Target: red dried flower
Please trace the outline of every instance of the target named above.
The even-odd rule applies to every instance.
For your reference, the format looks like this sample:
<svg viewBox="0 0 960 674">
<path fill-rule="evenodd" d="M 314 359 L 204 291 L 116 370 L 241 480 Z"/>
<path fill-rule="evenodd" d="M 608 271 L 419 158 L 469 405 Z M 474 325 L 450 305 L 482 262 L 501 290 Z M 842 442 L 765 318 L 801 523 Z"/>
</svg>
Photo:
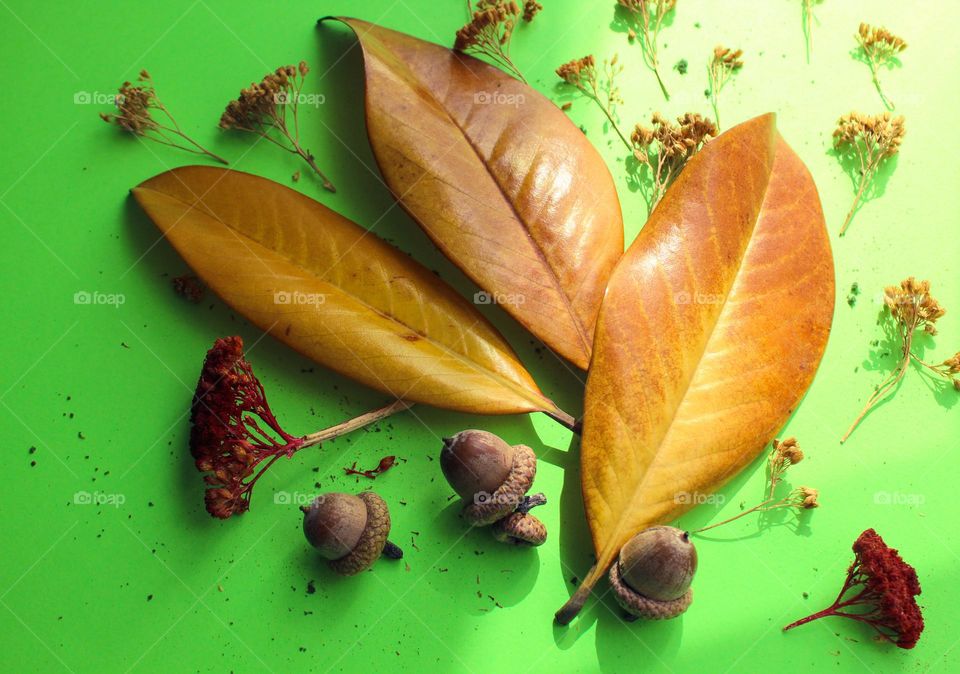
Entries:
<svg viewBox="0 0 960 674">
<path fill-rule="evenodd" d="M 257 466 L 265 459 L 291 455 L 304 445 L 304 438 L 292 436 L 284 431 L 270 409 L 263 388 L 243 354 L 243 338 L 235 336 L 218 339 L 206 356 L 192 404 L 190 448 L 198 470 L 208 473 L 204 479 L 209 486 L 205 496 L 207 510 L 212 515 L 223 519 L 247 511 L 253 486 L 262 471 L 249 480 Z M 281 437 L 280 443 L 265 430 L 264 425 Z"/>
<path fill-rule="evenodd" d="M 904 649 L 909 649 L 915 646 L 924 628 L 923 618 L 915 597 L 921 593 L 921 588 L 914 568 L 902 560 L 897 550 L 889 547 L 873 529 L 868 529 L 859 536 L 852 547 L 856 556 L 848 571 L 847 578 L 834 603 L 829 607 L 786 626 L 784 631 L 826 616 L 838 616 L 853 619 L 871 626 L 885 639 Z"/>
<path fill-rule="evenodd" d="M 190 450 L 198 470 L 205 473 L 204 480 L 208 486 L 205 495 L 206 510 L 213 516 L 223 519 L 247 511 L 254 483 L 278 458 L 292 456 L 296 451 L 339 436 L 409 407 L 408 403 L 399 401 L 324 430 L 298 437 L 285 432 L 269 407 L 263 386 L 254 374 L 250 363 L 244 358 L 242 337 L 219 338 L 207 353 L 192 404 Z M 257 467 L 265 460 L 267 464 L 257 471 Z"/>
</svg>

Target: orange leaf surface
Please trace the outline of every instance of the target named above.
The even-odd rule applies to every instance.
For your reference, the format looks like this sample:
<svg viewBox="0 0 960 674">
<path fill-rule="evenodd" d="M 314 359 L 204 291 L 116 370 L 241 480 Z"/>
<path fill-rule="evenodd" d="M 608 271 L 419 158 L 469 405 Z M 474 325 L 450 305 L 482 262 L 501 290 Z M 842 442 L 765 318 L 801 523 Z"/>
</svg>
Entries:
<svg viewBox="0 0 960 674">
<path fill-rule="evenodd" d="M 622 216 L 612 177 L 596 150 L 558 107 L 535 90 L 478 59 L 358 19 L 341 18 L 356 32 L 363 50 L 366 74 L 366 118 L 371 147 L 388 187 L 403 206 L 448 257 L 546 345 L 583 369 L 589 362 L 597 313 L 610 272 L 623 252 Z"/>
<path fill-rule="evenodd" d="M 753 461 L 786 422 L 812 381 L 826 345 L 835 307 L 833 262 L 818 193 L 808 170 L 776 131 L 773 115 L 764 115 L 733 128 L 712 141 L 690 161 L 614 271 L 598 321 L 595 348 L 587 383 L 581 456 L 583 497 L 598 561 L 568 604 L 557 615 L 558 622 L 569 623 L 627 540 L 647 526 L 672 521 L 691 506 L 682 494 L 709 494 Z"/>
<path fill-rule="evenodd" d="M 134 197 L 199 277 L 231 306 L 261 328 L 316 362 L 402 400 L 474 413 L 501 414 L 540 411 L 563 415 L 540 391 L 502 336 L 474 307 L 431 272 L 400 251 L 321 204 L 283 185 L 241 172 L 214 167 L 188 166 L 161 173 L 132 189 Z"/>
</svg>

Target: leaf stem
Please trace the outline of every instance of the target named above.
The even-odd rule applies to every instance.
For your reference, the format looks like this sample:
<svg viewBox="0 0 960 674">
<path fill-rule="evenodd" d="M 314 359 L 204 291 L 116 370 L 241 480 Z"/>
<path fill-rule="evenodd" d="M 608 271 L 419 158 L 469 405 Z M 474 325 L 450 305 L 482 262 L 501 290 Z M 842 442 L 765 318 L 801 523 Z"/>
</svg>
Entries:
<svg viewBox="0 0 960 674">
<path fill-rule="evenodd" d="M 563 426 L 577 435 L 581 435 L 582 431 L 582 422 L 558 408 L 552 411 L 545 411 L 544 414 L 556 421 Z"/>
</svg>

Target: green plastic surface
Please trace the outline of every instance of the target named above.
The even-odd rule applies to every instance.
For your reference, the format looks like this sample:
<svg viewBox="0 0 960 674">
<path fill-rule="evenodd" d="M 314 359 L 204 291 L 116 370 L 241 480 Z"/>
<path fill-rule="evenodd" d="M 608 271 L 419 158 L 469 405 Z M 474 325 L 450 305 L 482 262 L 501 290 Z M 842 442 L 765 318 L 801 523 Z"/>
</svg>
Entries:
<svg viewBox="0 0 960 674">
<path fill-rule="evenodd" d="M 250 513 L 227 522 L 213 521 L 203 510 L 201 479 L 187 454 L 188 406 L 204 353 L 218 335 L 241 334 L 278 418 L 291 433 L 307 433 L 383 403 L 385 398 L 313 365 L 258 331 L 212 296 L 192 305 L 171 292 L 170 279 L 188 269 L 128 196 L 128 188 L 163 170 L 194 161 L 188 154 L 131 138 L 96 119 L 119 83 L 147 67 L 163 99 L 189 132 L 243 169 L 296 187 L 409 251 L 470 297 L 477 289 L 437 252 L 381 184 L 362 123 L 362 67 L 354 37 L 344 26 L 314 26 L 320 15 L 350 14 L 447 45 L 465 18 L 464 2 L 412 0 L 293 2 L 181 0 L 89 4 L 4 0 L 0 2 L 0 62 L 4 63 L 0 177 L 4 323 L 0 338 L 0 413 L 5 461 L 0 578 L 0 660 L 5 671 L 312 671 L 563 672 L 956 671 L 960 666 L 956 470 L 958 393 L 936 390 L 916 369 L 843 447 L 837 440 L 896 358 L 877 324 L 881 288 L 908 275 L 930 278 L 948 312 L 935 339 L 922 339 L 922 351 L 939 362 L 960 347 L 958 163 L 958 2 L 921 9 L 894 0 L 828 1 L 817 7 L 811 63 L 806 62 L 799 0 L 682 0 L 662 37 L 663 76 L 674 97 L 666 103 L 638 50 L 613 23 L 615 4 L 551 0 L 533 24 L 517 29 L 512 55 L 536 88 L 562 102 L 553 68 L 583 54 L 619 55 L 625 66 L 620 114 L 626 128 L 654 113 L 708 112 L 705 63 L 715 43 L 744 48 L 746 67 L 721 93 L 725 127 L 769 110 L 816 178 L 833 240 L 838 286 L 833 334 L 814 386 L 781 435 L 798 435 L 809 458 L 788 473 L 789 483 L 819 487 L 823 506 L 796 527 L 791 517 L 747 518 L 696 540 L 701 560 L 691 610 L 672 622 L 623 624 L 611 596 L 590 603 L 571 627 L 557 628 L 550 620 L 592 562 L 580 498 L 577 445 L 570 433 L 545 417 L 482 418 L 423 408 L 279 463 L 258 486 Z M 551 534 L 539 550 L 507 549 L 486 531 L 465 529 L 437 464 L 441 436 L 477 426 L 533 447 L 542 459 L 535 487 L 551 499 L 537 511 Z M 914 652 L 872 642 L 869 630 L 850 621 L 823 620 L 784 635 L 779 627 L 830 603 L 841 584 L 855 537 L 873 526 L 919 570 L 927 629 Z M 850 56 L 859 21 L 885 25 L 908 41 L 902 67 L 883 72 L 886 91 L 907 119 L 908 134 L 881 196 L 865 204 L 844 239 L 835 237 L 853 195 L 850 179 L 829 151 L 831 130 L 842 112 L 883 110 L 866 66 Z M 323 490 L 357 490 L 371 485 L 343 474 L 343 466 L 373 467 L 387 453 L 402 461 L 373 484 L 391 505 L 395 539 L 407 556 L 349 580 L 333 577 L 304 541 L 296 501 Z M 217 132 L 221 109 L 245 85 L 277 66 L 302 59 L 312 66 L 305 91 L 323 95 L 324 103 L 303 109 L 302 135 L 340 191 L 324 192 L 291 156 L 251 137 Z M 550 397 L 578 414 L 584 377 L 558 361 L 496 307 L 484 306 Z M 626 184 L 621 147 L 595 107 L 578 98 L 569 113 L 604 155 L 620 190 L 629 242 L 645 220 L 645 203 Z M 761 459 L 680 523 L 702 527 L 762 498 L 765 476 Z M 123 304 L 83 304 L 80 292 L 122 295 Z M 845 299 L 854 282 L 862 291 L 852 308 Z M 682 58 L 690 64 L 686 75 L 671 68 Z"/>
</svg>

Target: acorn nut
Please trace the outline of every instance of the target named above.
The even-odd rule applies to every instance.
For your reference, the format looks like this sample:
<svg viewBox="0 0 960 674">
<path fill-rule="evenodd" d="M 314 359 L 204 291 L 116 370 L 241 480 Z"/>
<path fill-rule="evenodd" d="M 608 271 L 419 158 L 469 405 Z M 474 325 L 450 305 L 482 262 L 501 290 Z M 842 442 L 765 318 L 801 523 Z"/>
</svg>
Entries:
<svg viewBox="0 0 960 674">
<path fill-rule="evenodd" d="M 545 525 L 536 517 L 529 514 L 529 510 L 535 507 L 546 504 L 547 500 L 543 493 L 538 493 L 531 496 L 525 496 L 514 512 L 495 522 L 492 528 L 494 538 L 501 542 L 513 545 L 532 547 L 540 546 L 546 541 L 547 533 Z"/>
<path fill-rule="evenodd" d="M 402 558 L 402 550 L 387 540 L 391 523 L 388 509 L 384 500 L 375 493 L 367 491 L 356 495 L 341 493 L 329 493 L 320 495 L 308 506 L 300 507 L 304 515 L 303 528 L 306 538 L 328 562 L 331 569 L 341 575 L 349 576 L 367 570 L 380 555 L 395 559 Z"/>
<path fill-rule="evenodd" d="M 524 445 L 511 446 L 494 434 L 479 430 L 465 430 L 446 440 L 440 454 L 441 469 L 451 486 L 465 502 L 464 516 L 471 525 L 480 526 L 491 524 L 514 512 L 533 483 L 536 472 L 536 456 L 532 449 Z"/>
<path fill-rule="evenodd" d="M 629 540 L 620 551 L 619 559 L 611 567 L 609 577 L 616 598 L 621 607 L 633 618 L 664 619 L 676 617 L 685 611 L 692 602 L 691 583 L 697 567 L 697 554 L 688 532 L 669 526 L 655 526 L 642 531 Z"/>
</svg>

